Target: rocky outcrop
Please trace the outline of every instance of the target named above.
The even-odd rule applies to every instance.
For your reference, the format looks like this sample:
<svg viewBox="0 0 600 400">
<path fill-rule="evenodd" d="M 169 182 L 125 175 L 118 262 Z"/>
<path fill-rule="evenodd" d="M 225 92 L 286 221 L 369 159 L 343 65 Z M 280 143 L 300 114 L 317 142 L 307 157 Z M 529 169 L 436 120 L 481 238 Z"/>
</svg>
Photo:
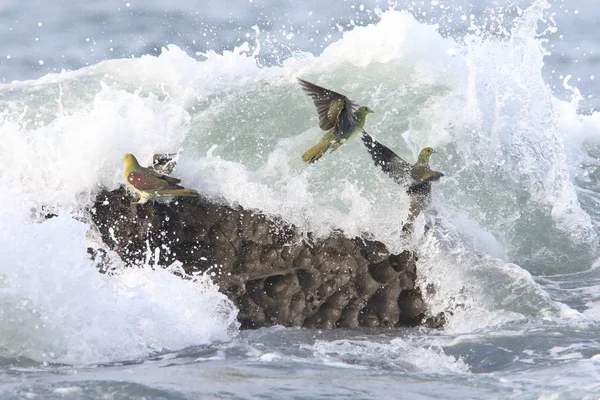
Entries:
<svg viewBox="0 0 600 400">
<path fill-rule="evenodd" d="M 111 192 L 102 191 L 90 213 L 104 243 L 125 261 L 132 264 L 142 263 L 150 250 L 159 260 L 159 265 L 168 265 L 178 259 L 188 275 L 199 272 L 209 273 L 222 292 L 232 300 L 239 310 L 239 320 L 244 328 L 255 328 L 274 325 L 299 326 L 314 328 L 415 326 L 424 323 L 439 326 L 441 319 L 426 318 L 427 310 L 419 289 L 415 287 L 416 271 L 416 255 L 406 250 L 399 254 L 391 254 L 382 243 L 360 238 L 348 238 L 340 233 L 334 233 L 325 239 L 314 240 L 310 235 L 302 235 L 295 228 L 276 218 L 269 218 L 259 212 L 226 206 L 201 197 L 176 198 L 169 202 L 150 202 L 140 205 L 122 188 Z"/>
</svg>

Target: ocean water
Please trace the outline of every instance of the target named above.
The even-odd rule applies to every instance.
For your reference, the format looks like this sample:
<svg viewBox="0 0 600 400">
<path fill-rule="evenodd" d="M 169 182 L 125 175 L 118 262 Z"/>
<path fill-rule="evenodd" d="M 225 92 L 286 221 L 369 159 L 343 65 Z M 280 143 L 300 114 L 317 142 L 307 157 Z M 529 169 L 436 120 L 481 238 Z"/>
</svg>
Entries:
<svg viewBox="0 0 600 400">
<path fill-rule="evenodd" d="M 183 2 L 133 1 L 65 2 L 49 4 L 36 1 L 0 3 L 0 323 L 0 390 L 2 399 L 192 399 L 202 398 L 387 399 L 599 399 L 600 387 L 600 131 L 597 23 L 600 13 L 590 1 L 551 2 L 546 0 L 478 2 L 417 1 L 389 3 L 370 1 L 297 2 L 278 0 Z M 350 235 L 366 234 L 397 250 L 409 247 L 419 251 L 419 284 L 434 287 L 426 299 L 433 312 L 445 311 L 449 321 L 444 330 L 412 329 L 320 331 L 278 327 L 240 332 L 234 307 L 204 275 L 183 281 L 172 273 L 179 265 L 156 267 L 149 248 L 148 265 L 131 269 L 109 252 L 116 275 L 100 275 L 85 249 L 100 245 L 84 214 L 100 187 L 115 188 L 122 184 L 122 154 L 130 151 L 146 164 L 155 152 L 179 153 L 175 173 L 185 184 L 219 201 L 260 209 L 323 236 L 338 228 Z M 315 110 L 295 81 L 298 76 L 335 89 L 375 110 L 366 127 L 371 135 L 411 161 L 423 146 L 439 150 L 431 164 L 446 175 L 433 189 L 433 209 L 416 220 L 414 237 L 406 240 L 400 231 L 408 213 L 408 198 L 373 164 L 359 140 L 353 140 L 312 166 L 305 166 L 299 156 L 320 137 Z M 47 212 L 59 215 L 45 221 Z"/>
</svg>

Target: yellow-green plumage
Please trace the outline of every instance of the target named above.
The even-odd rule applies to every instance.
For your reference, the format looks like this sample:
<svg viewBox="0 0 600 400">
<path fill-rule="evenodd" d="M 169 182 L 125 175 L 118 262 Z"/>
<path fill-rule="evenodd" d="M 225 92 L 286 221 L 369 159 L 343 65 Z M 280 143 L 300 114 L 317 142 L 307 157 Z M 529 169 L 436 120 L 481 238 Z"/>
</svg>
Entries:
<svg viewBox="0 0 600 400">
<path fill-rule="evenodd" d="M 431 170 L 429 165 L 429 161 L 431 156 L 435 151 L 432 147 L 427 147 L 422 149 L 419 155 L 416 163 L 412 166 L 411 171 L 411 176 L 415 181 L 420 182 L 426 182 L 438 180 L 443 176 L 443 173 Z"/>
<path fill-rule="evenodd" d="M 330 149 L 334 151 L 346 141 L 363 129 L 365 124 L 367 115 L 373 112 L 369 107 L 364 106 L 355 110 L 356 105 L 345 96 L 303 80 L 299 79 L 301 85 L 304 91 L 311 96 L 318 112 L 319 118 L 319 125 L 321 129 L 327 131 L 317 144 L 303 154 L 302 159 L 306 162 L 313 163 L 319 159 Z"/>
<path fill-rule="evenodd" d="M 407 187 L 407 192 L 411 199 L 409 214 L 409 220 L 413 220 L 425 208 L 430 204 L 431 182 L 438 180 L 445 175 L 440 172 L 431 170 L 429 163 L 430 157 L 435 152 L 433 148 L 427 147 L 421 150 L 416 163 L 412 165 L 404 160 L 387 147 L 376 141 L 364 131 L 362 139 L 376 166 L 378 166 L 399 184 Z"/>
<path fill-rule="evenodd" d="M 432 147 L 427 147 L 421 150 L 416 163 L 412 165 L 404 160 L 387 147 L 376 141 L 368 134 L 363 130 L 362 141 L 369 152 L 376 166 L 378 166 L 387 174 L 395 180 L 398 184 L 410 186 L 423 182 L 427 182 L 436 181 L 443 177 L 443 173 L 431 170 L 429 163 L 430 157 L 435 151 Z"/>
<path fill-rule="evenodd" d="M 316 145 L 311 148 L 302 155 L 302 159 L 304 162 L 313 163 L 323 156 L 335 142 L 335 137 L 331 131 L 323 136 Z"/>
<path fill-rule="evenodd" d="M 181 180 L 174 178 L 151 169 L 141 166 L 133 154 L 125 154 L 124 157 L 125 166 L 124 171 L 124 177 L 128 188 L 139 195 L 140 199 L 139 203 L 142 204 L 153 198 L 180 196 L 197 196 L 198 192 L 192 189 L 187 189 L 180 185 Z"/>
</svg>

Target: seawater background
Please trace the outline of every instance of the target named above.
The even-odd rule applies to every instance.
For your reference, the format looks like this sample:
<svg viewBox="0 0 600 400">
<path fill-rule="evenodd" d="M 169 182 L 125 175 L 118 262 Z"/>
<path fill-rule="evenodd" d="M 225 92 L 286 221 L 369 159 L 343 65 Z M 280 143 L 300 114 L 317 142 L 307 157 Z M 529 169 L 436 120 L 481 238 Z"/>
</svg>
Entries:
<svg viewBox="0 0 600 400">
<path fill-rule="evenodd" d="M 596 74 L 595 21 L 598 13 L 592 3 L 500 2 L 474 5 L 463 3 L 286 2 L 162 3 L 155 2 L 27 3 L 1 5 L 0 106 L 2 140 L 0 147 L 0 358 L 3 398 L 400 398 L 598 398 L 600 390 L 599 298 L 600 144 Z M 323 235 L 338 227 L 351 235 L 368 234 L 396 249 L 412 245 L 424 255 L 419 262 L 420 282 L 437 287 L 427 300 L 433 311 L 451 312 L 446 330 L 313 331 L 277 328 L 239 333 L 234 308 L 204 276 L 184 282 L 165 269 L 153 269 L 152 248 L 145 269 L 125 268 L 115 276 L 99 275 L 85 250 L 97 241 L 82 213 L 100 185 L 113 188 L 121 184 L 121 154 L 132 151 L 147 163 L 154 152 L 181 152 L 176 173 L 187 184 L 216 199 L 279 214 L 302 228 Z M 358 139 L 309 168 L 298 156 L 319 137 L 313 106 L 294 81 L 299 76 L 333 87 L 378 111 L 369 121 L 369 133 L 408 159 L 414 159 L 421 146 L 432 145 L 441 151 L 432 164 L 447 175 L 434 190 L 435 213 L 418 219 L 416 239 L 406 243 L 399 232 L 408 207 L 404 194 L 372 164 Z M 44 212 L 55 212 L 60 216 L 43 222 Z M 422 235 L 424 223 L 434 223 L 436 228 Z"/>
</svg>

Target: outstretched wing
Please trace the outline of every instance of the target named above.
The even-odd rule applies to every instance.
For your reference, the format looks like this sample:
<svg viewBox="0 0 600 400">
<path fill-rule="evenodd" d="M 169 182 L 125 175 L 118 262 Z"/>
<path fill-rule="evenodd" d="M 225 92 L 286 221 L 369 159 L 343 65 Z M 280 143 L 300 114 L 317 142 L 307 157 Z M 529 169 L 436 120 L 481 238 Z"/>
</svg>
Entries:
<svg viewBox="0 0 600 400">
<path fill-rule="evenodd" d="M 179 179 L 170 177 L 165 175 L 161 175 L 151 170 L 147 169 L 142 170 L 138 169 L 131 172 L 127 178 L 128 182 L 134 187 L 139 190 L 150 190 L 173 189 L 183 189 L 183 187 L 177 184 L 181 181 Z"/>
<path fill-rule="evenodd" d="M 376 166 L 378 166 L 387 174 L 394 179 L 395 182 L 401 185 L 406 185 L 410 182 L 412 165 L 407 162 L 400 157 L 387 147 L 374 140 L 368 133 L 363 130 L 362 141 L 369 152 Z"/>
<path fill-rule="evenodd" d="M 357 124 L 357 119 L 354 114 L 356 110 L 356 104 L 351 101 L 345 96 L 333 91 L 324 88 L 304 80 L 298 79 L 303 90 L 312 98 L 317 110 L 319 118 L 319 125 L 321 129 L 326 131 L 336 127 L 335 135 L 345 138 L 349 136 L 354 130 Z"/>
</svg>

